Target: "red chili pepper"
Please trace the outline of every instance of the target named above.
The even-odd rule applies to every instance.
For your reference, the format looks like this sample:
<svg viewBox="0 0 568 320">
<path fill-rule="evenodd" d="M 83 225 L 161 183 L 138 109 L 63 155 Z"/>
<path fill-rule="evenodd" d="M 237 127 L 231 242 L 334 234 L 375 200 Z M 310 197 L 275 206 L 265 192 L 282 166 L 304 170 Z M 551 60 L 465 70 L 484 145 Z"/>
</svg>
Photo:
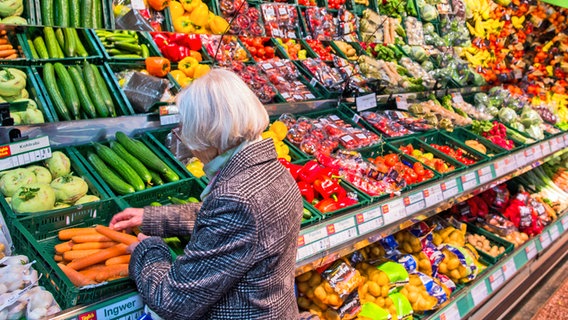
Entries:
<svg viewBox="0 0 568 320">
<path fill-rule="evenodd" d="M 308 183 L 303 181 L 299 181 L 297 184 L 300 191 L 300 192 L 307 202 L 312 203 L 315 197 L 314 188 L 311 184 Z"/>
</svg>

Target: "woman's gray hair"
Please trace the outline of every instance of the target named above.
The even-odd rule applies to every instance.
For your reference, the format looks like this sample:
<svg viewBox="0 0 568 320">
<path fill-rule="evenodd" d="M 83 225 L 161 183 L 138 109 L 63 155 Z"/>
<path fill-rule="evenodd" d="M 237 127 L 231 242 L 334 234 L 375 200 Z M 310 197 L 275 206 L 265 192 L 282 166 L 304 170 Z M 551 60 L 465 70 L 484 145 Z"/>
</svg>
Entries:
<svg viewBox="0 0 568 320">
<path fill-rule="evenodd" d="M 211 147 L 217 148 L 221 153 L 238 145 L 244 141 L 252 141 L 258 138 L 268 125 L 269 121 L 268 115 L 263 105 L 255 95 L 248 87 L 235 73 L 222 69 L 212 69 L 209 73 L 197 79 L 191 84 L 178 94 L 176 101 L 180 112 L 182 128 L 180 137 L 190 150 L 201 151 Z"/>
</svg>

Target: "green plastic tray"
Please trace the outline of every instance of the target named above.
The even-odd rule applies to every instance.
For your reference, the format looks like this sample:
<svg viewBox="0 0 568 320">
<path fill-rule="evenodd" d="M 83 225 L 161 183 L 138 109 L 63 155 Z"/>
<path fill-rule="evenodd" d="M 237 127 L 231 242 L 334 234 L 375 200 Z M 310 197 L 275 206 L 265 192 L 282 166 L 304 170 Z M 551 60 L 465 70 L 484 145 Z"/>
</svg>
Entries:
<svg viewBox="0 0 568 320">
<path fill-rule="evenodd" d="M 110 93 L 116 110 L 117 116 L 132 115 L 134 113 L 131 108 L 129 103 L 122 97 L 121 92 L 118 88 L 117 85 L 112 82 L 110 76 L 105 69 L 104 66 L 98 65 L 97 67 L 102 76 L 106 83 Z M 43 66 L 38 65 L 31 67 L 36 81 L 41 91 L 45 93 L 44 98 L 46 101 L 53 118 L 54 122 L 62 121 L 54 108 L 53 110 L 53 104 L 48 94 L 43 77 Z M 85 115 L 82 115 L 81 119 L 86 119 Z"/>
<path fill-rule="evenodd" d="M 98 62 L 102 60 L 103 56 L 97 43 L 98 40 L 95 37 L 88 29 L 81 29 L 77 28 L 77 32 L 80 40 L 88 54 L 88 57 L 64 57 L 66 58 L 33 59 L 31 53 L 30 48 L 27 42 L 27 39 L 33 40 L 36 36 L 43 36 L 43 27 L 27 27 L 24 33 L 18 35 L 22 44 L 24 53 L 27 58 L 36 63 L 59 62 L 66 64 L 79 64 L 86 60 L 92 63 Z M 55 31 L 58 28 L 54 28 Z"/>
<path fill-rule="evenodd" d="M 65 209 L 40 219 L 39 218 L 19 221 L 15 221 L 11 233 L 18 252 L 27 255 L 31 261 L 35 260 L 34 268 L 44 276 L 40 279 L 40 284 L 46 287 L 54 296 L 56 300 L 63 309 L 69 308 L 79 304 L 87 304 L 96 302 L 113 295 L 130 290 L 135 290 L 135 285 L 130 279 L 124 278 L 111 281 L 92 287 L 84 287 L 80 289 L 74 286 L 53 259 L 55 252 L 54 246 L 62 242 L 57 237 L 59 230 L 75 227 L 88 227 L 98 224 L 107 225 L 114 214 L 121 212 L 118 204 L 112 199 L 106 199 L 87 209 L 79 210 L 72 208 Z"/>
<path fill-rule="evenodd" d="M 469 131 L 462 128 L 456 128 L 451 132 L 443 132 L 442 134 L 452 138 L 461 142 L 461 143 L 465 143 L 466 140 L 476 140 L 485 147 L 487 151 L 486 156 L 491 158 L 503 156 L 509 152 L 505 149 L 500 147 L 494 144 L 488 140 Z"/>
<path fill-rule="evenodd" d="M 466 223 L 467 225 L 467 232 L 485 236 L 485 238 L 489 240 L 492 245 L 502 246 L 506 249 L 503 253 L 498 255 L 494 257 L 485 252 L 481 250 L 476 248 L 477 251 L 483 259 L 491 263 L 491 264 L 495 264 L 505 256 L 510 253 L 514 250 L 514 244 L 507 241 L 489 232 L 470 223 Z"/>
<path fill-rule="evenodd" d="M 490 158 L 459 141 L 438 131 L 439 132 L 434 132 L 420 136 L 418 139 L 427 144 L 435 144 L 443 146 L 448 146 L 455 150 L 462 149 L 464 155 L 476 162 L 470 166 L 475 166 L 482 163 L 487 162 Z"/>
<path fill-rule="evenodd" d="M 457 172 L 463 171 L 466 167 L 462 164 L 456 160 L 431 147 L 427 144 L 421 141 L 416 138 L 405 138 L 394 141 L 387 142 L 397 149 L 401 146 L 405 146 L 410 144 L 416 149 L 421 149 L 428 153 L 432 153 L 435 158 L 439 158 L 448 163 L 454 166 L 454 170 L 444 173 L 442 173 L 434 169 L 434 172 L 438 173 L 441 177 L 451 175 Z"/>
<path fill-rule="evenodd" d="M 147 192 L 139 192 L 132 194 L 119 197 L 116 199 L 123 210 L 129 207 L 142 208 L 149 205 L 153 202 L 158 202 L 164 205 L 172 204 L 168 197 L 176 197 L 182 199 L 186 199 L 190 197 L 194 197 L 200 200 L 200 196 L 206 185 L 198 179 L 190 178 L 181 180 L 175 183 L 167 184 L 150 188 Z"/>
</svg>

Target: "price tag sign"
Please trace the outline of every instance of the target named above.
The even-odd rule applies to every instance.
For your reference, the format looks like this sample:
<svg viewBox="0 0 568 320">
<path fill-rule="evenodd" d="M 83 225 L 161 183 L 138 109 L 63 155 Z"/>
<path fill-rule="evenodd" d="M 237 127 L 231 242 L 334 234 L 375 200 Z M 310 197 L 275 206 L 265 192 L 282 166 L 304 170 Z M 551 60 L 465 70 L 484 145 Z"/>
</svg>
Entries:
<svg viewBox="0 0 568 320">
<path fill-rule="evenodd" d="M 440 203 L 444 200 L 442 190 L 440 185 L 435 185 L 430 187 L 423 190 L 424 197 L 426 205 L 426 207 L 431 207 Z"/>
<path fill-rule="evenodd" d="M 568 229 L 568 216 L 565 216 L 562 220 L 562 224 L 564 231 L 567 231 Z"/>
<path fill-rule="evenodd" d="M 452 178 L 444 182 L 440 185 L 443 193 L 444 200 L 447 200 L 451 198 L 459 193 L 458 183 L 456 179 Z"/>
<path fill-rule="evenodd" d="M 520 151 L 515 154 L 515 161 L 518 167 L 524 166 L 525 164 L 530 163 L 530 159 L 528 159 L 526 154 L 524 151 Z M 530 151 L 529 152 L 530 154 Z"/>
<path fill-rule="evenodd" d="M 459 92 L 453 92 L 455 93 L 451 93 L 452 101 L 455 103 L 464 103 L 463 97 L 461 93 Z"/>
<path fill-rule="evenodd" d="M 51 158 L 52 154 L 49 139 L 47 136 L 43 136 L 9 144 L 7 145 L 0 146 L 0 170 L 5 170 Z"/>
<path fill-rule="evenodd" d="M 304 244 L 308 244 L 318 240 L 322 239 L 328 236 L 328 232 L 326 227 L 322 227 L 305 234 L 301 236 L 304 240 Z"/>
<path fill-rule="evenodd" d="M 342 243 L 344 243 L 348 241 L 357 237 L 358 236 L 357 229 L 358 228 L 354 227 L 344 231 L 333 234 L 335 235 L 329 236 L 329 241 L 330 247 L 334 247 Z"/>
<path fill-rule="evenodd" d="M 175 105 L 166 105 L 164 106 L 160 106 L 159 109 L 160 124 L 165 125 L 176 124 L 180 122 L 180 118 L 179 111 L 178 107 Z"/>
<path fill-rule="evenodd" d="M 551 245 L 551 238 L 548 232 L 543 232 L 539 237 L 539 239 L 541 246 L 543 250 Z"/>
<path fill-rule="evenodd" d="M 474 303 L 474 307 L 479 305 L 487 298 L 488 294 L 488 290 L 485 281 L 481 281 L 480 283 L 472 287 L 471 291 L 470 291 L 472 299 Z"/>
<path fill-rule="evenodd" d="M 373 220 L 367 221 L 358 225 L 358 229 L 359 235 L 363 235 L 382 227 L 383 223 L 382 219 L 378 218 Z"/>
<path fill-rule="evenodd" d="M 357 97 L 356 98 L 356 105 L 357 111 L 362 111 L 376 107 L 377 103 L 376 102 L 376 96 L 375 92 L 370 94 L 365 95 Z"/>
<path fill-rule="evenodd" d="M 556 139 L 557 143 L 557 147 L 556 151 L 560 150 L 561 149 L 565 146 L 564 138 L 562 136 L 558 136 Z"/>
<path fill-rule="evenodd" d="M 450 320 L 461 319 L 461 315 L 460 315 L 458 307 L 457 308 L 457 303 L 454 302 L 447 306 L 445 310 L 440 314 L 439 319 L 442 320 Z"/>
<path fill-rule="evenodd" d="M 498 289 L 504 282 L 505 280 L 504 275 L 501 269 L 499 269 L 489 277 L 491 288 L 492 291 L 494 291 Z"/>
<path fill-rule="evenodd" d="M 541 143 L 540 148 L 541 146 L 541 151 L 542 155 L 540 156 L 547 156 L 552 153 L 552 151 L 550 145 L 548 141 Z"/>
<path fill-rule="evenodd" d="M 300 261 L 309 257 L 313 255 L 327 250 L 330 248 L 329 239 L 330 238 L 327 238 L 320 240 L 302 247 L 297 248 L 297 261 Z"/>
<path fill-rule="evenodd" d="M 356 216 L 356 220 L 358 224 L 359 224 L 372 220 L 382 217 L 381 209 L 379 207 L 375 207 L 371 209 L 362 213 L 357 214 Z"/>
<path fill-rule="evenodd" d="M 134 10 L 142 10 L 146 9 L 146 6 L 143 0 L 131 0 L 130 5 L 131 3 L 131 8 Z"/>
<path fill-rule="evenodd" d="M 531 240 L 525 249 L 525 251 L 528 260 L 532 260 L 537 254 L 537 249 L 534 241 Z"/>
<path fill-rule="evenodd" d="M 558 146 L 557 145 L 557 140 L 554 138 L 552 138 L 552 139 L 548 141 L 551 152 L 553 152 L 557 151 Z"/>
<path fill-rule="evenodd" d="M 513 277 L 517 271 L 516 265 L 514 260 L 515 259 L 511 258 L 503 265 L 502 269 L 505 279 L 506 280 L 507 280 Z"/>
<path fill-rule="evenodd" d="M 409 108 L 408 103 L 406 97 L 402 96 L 398 95 L 400 96 L 396 96 L 395 100 L 397 108 L 397 109 L 404 110 L 408 110 Z"/>
<path fill-rule="evenodd" d="M 340 232 L 355 227 L 356 223 L 355 222 L 355 217 L 350 217 L 348 218 L 343 220 L 335 223 L 333 224 L 335 232 Z"/>
<path fill-rule="evenodd" d="M 403 200 L 399 198 L 391 201 L 382 205 L 381 208 L 384 220 L 385 225 L 387 225 L 405 218 L 406 216 L 406 212 Z"/>
<path fill-rule="evenodd" d="M 352 118 L 352 121 L 356 123 L 358 123 L 361 119 L 361 118 L 358 114 L 354 114 Z"/>
<path fill-rule="evenodd" d="M 477 178 L 477 173 L 475 172 L 471 172 L 461 176 L 461 180 L 463 188 L 464 191 L 475 188 L 476 187 L 478 183 Z"/>
<path fill-rule="evenodd" d="M 479 178 L 479 183 L 482 184 L 486 183 L 490 181 L 494 178 L 492 168 L 491 170 L 491 165 L 489 165 L 487 166 L 482 168 L 478 170 L 477 169 L 477 173 Z"/>
<path fill-rule="evenodd" d="M 551 242 L 559 238 L 560 234 L 559 226 L 560 225 L 556 224 L 552 226 L 549 231 L 549 237 L 550 235 Z"/>
<path fill-rule="evenodd" d="M 418 192 L 411 195 L 404 197 L 403 200 L 405 206 L 405 210 L 407 215 L 411 215 L 425 208 L 427 206 L 426 205 L 423 192 Z"/>
<path fill-rule="evenodd" d="M 541 158 L 543 154 L 542 155 L 542 150 L 540 146 L 539 145 L 531 147 L 531 148 L 533 151 L 533 153 L 532 160 L 535 161 Z"/>
</svg>

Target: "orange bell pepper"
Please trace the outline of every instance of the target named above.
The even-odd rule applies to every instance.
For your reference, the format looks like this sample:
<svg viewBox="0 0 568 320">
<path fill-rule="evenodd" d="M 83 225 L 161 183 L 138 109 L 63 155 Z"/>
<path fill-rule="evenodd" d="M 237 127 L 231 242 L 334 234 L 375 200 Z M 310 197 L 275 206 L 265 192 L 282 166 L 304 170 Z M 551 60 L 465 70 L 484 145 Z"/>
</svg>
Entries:
<svg viewBox="0 0 568 320">
<path fill-rule="evenodd" d="M 190 56 L 195 58 L 198 62 L 201 62 L 202 60 L 202 56 L 200 52 L 194 50 L 190 50 Z"/>
<path fill-rule="evenodd" d="M 161 11 L 168 7 L 170 0 L 148 0 L 148 4 L 155 10 L 157 11 Z"/>
<path fill-rule="evenodd" d="M 146 70 L 147 70 L 149 74 L 158 77 L 165 77 L 171 69 L 171 65 L 169 60 L 165 58 L 161 57 L 149 57 L 145 59 Z"/>
</svg>

